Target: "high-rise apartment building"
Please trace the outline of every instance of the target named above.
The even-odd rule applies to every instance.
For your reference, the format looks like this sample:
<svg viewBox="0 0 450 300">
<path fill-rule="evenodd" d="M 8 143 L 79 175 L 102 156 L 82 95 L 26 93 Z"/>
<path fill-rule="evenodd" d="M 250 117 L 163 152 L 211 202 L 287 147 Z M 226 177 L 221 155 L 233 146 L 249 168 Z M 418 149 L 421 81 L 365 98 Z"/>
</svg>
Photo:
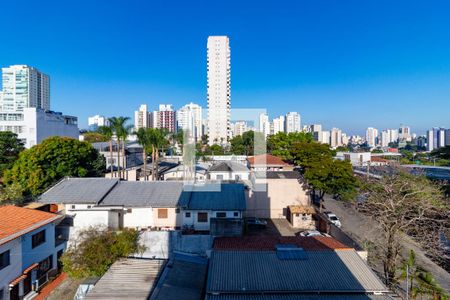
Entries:
<svg viewBox="0 0 450 300">
<path fill-rule="evenodd" d="M 216 144 L 223 144 L 227 142 L 231 135 L 231 88 L 230 51 L 229 38 L 226 36 L 209 36 L 207 43 L 207 89 L 208 111 L 208 141 L 209 145 Z"/>
<path fill-rule="evenodd" d="M 172 105 L 170 104 L 164 105 L 166 104 L 160 104 L 159 107 L 159 111 L 157 112 L 158 126 L 157 128 L 166 129 L 170 132 L 175 132 L 176 130 L 176 114 L 174 110 Z"/>
<path fill-rule="evenodd" d="M 427 133 L 426 137 L 427 139 L 427 151 L 433 151 L 435 149 L 434 144 L 434 130 L 432 129 L 433 130 L 428 130 Z"/>
<path fill-rule="evenodd" d="M 300 132 L 301 130 L 301 118 L 299 113 L 295 112 L 290 112 L 286 114 L 285 124 L 286 123 L 285 127 L 287 133 L 294 132 Z"/>
<path fill-rule="evenodd" d="M 412 137 L 410 127 L 406 126 L 402 124 L 401 124 L 399 129 L 398 132 L 398 138 L 400 141 L 404 141 L 408 142 L 412 141 Z"/>
<path fill-rule="evenodd" d="M 9 112 L 19 112 L 24 110 L 24 108 L 36 108 L 44 110 L 50 110 L 50 88 L 49 77 L 35 68 L 24 65 L 13 65 L 2 69 L 2 97 L 0 97 L 0 111 Z"/>
<path fill-rule="evenodd" d="M 233 136 L 241 136 L 244 132 L 248 131 L 247 127 L 247 123 L 244 121 L 236 121 L 234 124 L 234 131 Z"/>
<path fill-rule="evenodd" d="M 202 107 L 198 105 L 191 102 L 191 103 L 185 105 L 178 110 L 177 109 L 176 115 L 177 129 L 181 129 L 188 132 L 185 133 L 193 138 L 195 142 L 200 141 L 203 134 L 202 127 Z"/>
<path fill-rule="evenodd" d="M 271 132 L 270 130 L 271 126 L 268 115 L 266 113 L 262 113 L 259 117 L 259 131 L 264 134 L 264 137 L 267 137 Z"/>
<path fill-rule="evenodd" d="M 373 147 L 377 146 L 378 132 L 378 130 L 377 129 L 372 127 L 368 127 L 366 131 L 366 140 L 367 144 L 369 147 Z"/>
<path fill-rule="evenodd" d="M 311 132 L 315 141 L 320 141 L 322 134 L 322 125 L 320 124 L 314 124 L 310 126 L 311 128 Z"/>
<path fill-rule="evenodd" d="M 96 131 L 99 127 L 104 126 L 109 126 L 109 122 L 107 118 L 103 116 L 99 115 L 94 115 L 96 116 L 89 117 L 88 120 L 88 126 L 90 131 Z"/>
<path fill-rule="evenodd" d="M 392 143 L 397 142 L 398 140 L 399 131 L 396 129 L 386 129 L 381 132 L 380 139 L 380 143 L 382 147 L 389 147 L 389 144 Z"/>
<path fill-rule="evenodd" d="M 273 121 L 272 130 L 272 134 L 274 134 L 274 135 L 280 132 L 285 132 L 285 117 L 283 116 L 279 116 L 278 118 L 274 118 Z"/>
<path fill-rule="evenodd" d="M 446 132 L 445 128 L 439 128 L 437 132 L 437 148 L 445 147 L 446 143 L 445 138 Z"/>
<path fill-rule="evenodd" d="M 445 144 L 446 146 L 450 146 L 450 129 L 446 129 L 445 134 Z"/>
<path fill-rule="evenodd" d="M 335 148 L 343 145 L 342 142 L 342 132 L 340 129 L 336 128 L 332 128 L 331 132 L 330 133 L 330 147 Z"/>
<path fill-rule="evenodd" d="M 139 110 L 135 111 L 134 117 L 135 119 L 134 120 L 135 126 L 134 126 L 136 131 L 141 128 L 147 128 L 151 127 L 150 124 L 150 118 L 149 114 L 148 107 L 146 104 L 142 104 L 141 106 L 140 104 Z"/>
<path fill-rule="evenodd" d="M 3 89 L 0 93 L 0 131 L 10 131 L 17 134 L 19 139 L 23 141 L 26 148 L 32 147 L 48 137 L 55 136 L 61 136 L 77 138 L 79 134 L 77 117 L 71 116 L 67 116 L 57 112 L 50 111 L 50 93 L 49 89 L 50 85 L 48 76 L 40 72 L 35 68 L 23 65 L 15 65 L 6 68 L 2 68 L 2 85 Z"/>
<path fill-rule="evenodd" d="M 324 144 L 329 144 L 330 146 L 331 142 L 331 132 L 329 131 L 322 131 L 320 142 Z"/>
</svg>

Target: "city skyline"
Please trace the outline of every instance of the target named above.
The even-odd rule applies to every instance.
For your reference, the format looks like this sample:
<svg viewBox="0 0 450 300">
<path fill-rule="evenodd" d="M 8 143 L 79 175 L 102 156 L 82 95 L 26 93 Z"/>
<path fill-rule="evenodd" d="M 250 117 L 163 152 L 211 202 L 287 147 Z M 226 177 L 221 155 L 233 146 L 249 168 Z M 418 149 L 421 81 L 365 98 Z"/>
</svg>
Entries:
<svg viewBox="0 0 450 300">
<path fill-rule="evenodd" d="M 118 2 L 112 2 L 105 13 L 97 14 L 102 3 L 89 4 L 89 9 L 72 4 L 70 14 L 65 15 L 67 22 L 53 12 L 61 6 L 56 2 L 49 1 L 39 5 L 45 7 L 36 25 L 42 34 L 38 36 L 28 36 L 26 43 L 40 45 L 32 50 L 17 39 L 19 33 L 33 22 L 34 3 L 4 3 L 1 7 L 10 12 L 1 19 L 2 25 L 10 23 L 15 12 L 20 10 L 24 21 L 5 32 L 4 39 L 12 42 L 0 49 L 0 66 L 5 67 L 16 64 L 26 64 L 37 68 L 52 78 L 51 92 L 54 109 L 78 116 L 81 128 L 87 128 L 87 117 L 98 114 L 109 116 L 122 115 L 133 117 L 134 110 L 143 102 L 154 108 L 161 103 L 172 103 L 176 109 L 191 101 L 207 108 L 206 89 L 206 56 L 205 41 L 209 35 L 229 35 L 233 49 L 232 84 L 233 108 L 266 108 L 270 119 L 291 111 L 300 112 L 303 124 L 321 124 L 325 128 L 337 127 L 350 134 L 363 134 L 367 126 L 381 129 L 396 128 L 401 123 L 411 126 L 412 131 L 422 135 L 431 127 L 449 127 L 450 91 L 448 72 L 450 68 L 448 31 L 450 21 L 444 17 L 449 3 L 389 3 L 389 11 L 384 9 L 388 2 L 342 6 L 298 3 L 292 3 L 284 8 L 274 4 L 261 3 L 261 9 L 245 4 L 236 9 L 238 3 L 215 4 L 207 8 L 200 5 L 180 3 L 176 9 L 161 3 L 151 4 L 132 2 L 129 8 L 121 7 Z M 114 16 L 121 16 L 122 9 L 133 13 L 129 16 L 123 16 L 123 26 L 114 25 Z M 317 17 L 330 18 L 336 29 L 317 24 Z M 218 9 L 225 12 L 216 18 L 196 19 Z M 185 29 L 170 24 L 174 17 L 186 21 Z M 129 32 L 136 29 L 144 36 L 138 40 Z M 85 21 L 80 24 L 69 21 L 81 18 Z M 154 18 L 144 18 L 150 12 Z M 52 26 L 57 21 L 61 26 Z M 355 23 L 360 29 L 355 32 Z M 89 50 L 81 45 L 90 45 Z M 267 24 L 260 19 L 268 19 Z M 183 12 L 190 14 L 188 19 Z"/>
</svg>

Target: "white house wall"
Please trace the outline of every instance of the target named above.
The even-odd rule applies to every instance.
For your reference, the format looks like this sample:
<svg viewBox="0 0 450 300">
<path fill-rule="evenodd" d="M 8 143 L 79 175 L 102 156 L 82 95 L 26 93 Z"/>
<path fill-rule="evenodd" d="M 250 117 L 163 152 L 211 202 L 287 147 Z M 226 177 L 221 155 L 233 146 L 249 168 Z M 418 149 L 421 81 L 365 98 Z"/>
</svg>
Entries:
<svg viewBox="0 0 450 300">
<path fill-rule="evenodd" d="M 242 217 L 242 213 L 239 211 L 213 211 L 207 210 L 203 211 L 191 210 L 183 210 L 182 213 L 183 221 L 183 225 L 189 226 L 193 225 L 196 230 L 210 230 L 210 219 L 212 218 L 216 218 L 216 213 L 219 212 L 225 212 L 227 216 L 223 218 L 234 218 L 238 219 Z M 208 215 L 207 222 L 198 222 L 198 213 L 200 212 L 204 212 L 208 213 Z M 186 217 L 186 213 L 190 213 L 190 217 Z M 235 212 L 237 212 L 237 216 L 233 216 Z"/>
<path fill-rule="evenodd" d="M 154 226 L 153 213 L 152 208 L 131 208 L 131 212 L 126 212 L 124 216 L 124 227 L 128 227 L 132 228 L 139 227 L 150 227 Z"/>
</svg>

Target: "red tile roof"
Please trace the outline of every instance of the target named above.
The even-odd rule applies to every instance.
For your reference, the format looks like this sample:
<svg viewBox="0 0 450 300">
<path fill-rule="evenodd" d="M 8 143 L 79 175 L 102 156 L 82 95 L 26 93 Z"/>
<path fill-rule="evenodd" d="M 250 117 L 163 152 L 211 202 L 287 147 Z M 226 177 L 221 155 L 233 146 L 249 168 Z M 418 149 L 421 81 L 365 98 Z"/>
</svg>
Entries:
<svg viewBox="0 0 450 300">
<path fill-rule="evenodd" d="M 268 165 L 285 166 L 289 166 L 289 164 L 285 162 L 281 159 L 278 157 L 274 156 L 270 154 L 260 154 L 262 155 L 252 156 L 248 157 L 247 159 L 251 166 L 252 165 L 260 165 L 264 164 Z"/>
<path fill-rule="evenodd" d="M 26 233 L 36 229 L 63 217 L 63 216 L 38 210 L 31 209 L 9 205 L 4 206 L 0 206 L 0 245 L 12 240 Z"/>
<path fill-rule="evenodd" d="M 256 236 L 241 237 L 243 238 L 235 237 L 226 237 L 216 238 L 214 242 L 214 250 L 249 250 L 253 251 L 257 250 L 264 251 L 274 251 L 277 244 L 293 244 L 306 250 L 326 250 L 347 249 L 351 249 L 351 248 L 330 237 L 324 237 L 320 236 L 314 237 L 288 237 L 266 236 L 262 237 Z"/>
</svg>

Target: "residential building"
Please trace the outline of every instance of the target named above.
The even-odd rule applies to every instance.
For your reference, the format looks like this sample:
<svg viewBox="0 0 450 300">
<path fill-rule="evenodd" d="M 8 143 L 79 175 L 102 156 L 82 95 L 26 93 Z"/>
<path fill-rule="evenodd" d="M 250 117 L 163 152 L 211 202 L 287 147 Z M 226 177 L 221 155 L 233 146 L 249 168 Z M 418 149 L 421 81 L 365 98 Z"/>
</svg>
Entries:
<svg viewBox="0 0 450 300">
<path fill-rule="evenodd" d="M 48 281 L 50 276 L 56 274 L 61 267 L 59 260 L 66 246 L 66 239 L 61 239 L 58 230 L 58 224 L 63 219 L 62 215 L 26 208 L 19 207 L 11 205 L 0 206 L 0 299 L 32 299 L 36 294 Z"/>
<path fill-rule="evenodd" d="M 70 137 L 75 139 L 79 138 L 78 121 L 77 117 L 64 115 L 60 113 L 51 111 L 46 111 L 33 107 L 27 107 L 18 112 L 0 112 L 0 131 L 10 131 L 18 134 L 18 138 L 22 140 L 26 148 L 30 148 L 37 144 L 41 143 L 45 139 L 52 136 L 57 136 Z"/>
<path fill-rule="evenodd" d="M 324 144 L 330 144 L 331 146 L 331 132 L 329 131 L 322 131 L 320 142 Z"/>
<path fill-rule="evenodd" d="M 108 118 L 105 117 L 100 115 L 94 115 L 96 116 L 89 117 L 88 120 L 88 126 L 90 131 L 96 131 L 99 127 L 104 126 L 109 126 L 109 123 Z"/>
<path fill-rule="evenodd" d="M 301 130 L 301 118 L 299 113 L 295 112 L 290 112 L 286 114 L 285 123 L 286 132 L 288 133 L 295 132 L 300 132 Z"/>
<path fill-rule="evenodd" d="M 446 146 L 450 146 L 450 129 L 446 129 L 445 134 L 445 144 Z"/>
<path fill-rule="evenodd" d="M 273 129 L 272 134 L 274 135 L 280 132 L 285 132 L 285 117 L 283 116 L 279 116 L 278 118 L 274 118 L 272 123 L 273 125 Z"/>
<path fill-rule="evenodd" d="M 311 132 L 315 141 L 321 142 L 322 132 L 322 125 L 320 124 L 314 124 L 310 126 L 311 128 Z"/>
<path fill-rule="evenodd" d="M 349 161 L 353 166 L 366 166 L 371 160 L 371 153 L 369 152 L 337 152 L 336 154 L 336 158 L 338 159 L 345 160 Z"/>
<path fill-rule="evenodd" d="M 342 140 L 342 132 L 340 129 L 336 128 L 332 128 L 332 129 L 330 133 L 330 147 L 335 148 L 336 148 L 343 145 Z"/>
<path fill-rule="evenodd" d="M 78 139 L 79 133 L 77 125 L 78 121 L 76 117 L 64 115 L 61 113 L 50 111 L 50 102 L 49 77 L 36 69 L 25 65 L 15 65 L 2 69 L 2 86 L 3 88 L 0 99 L 0 131 L 10 131 L 18 134 L 19 139 L 23 140 L 26 148 L 29 148 L 39 143 L 46 138 L 52 136 L 64 136 Z"/>
<path fill-rule="evenodd" d="M 293 166 L 285 162 L 280 158 L 270 154 L 262 154 L 254 156 L 247 156 L 247 165 L 250 170 L 255 171 L 281 171 L 292 170 Z"/>
<path fill-rule="evenodd" d="M 143 165 L 143 149 L 141 145 L 137 142 L 126 142 L 125 145 L 125 156 L 121 151 L 120 156 L 121 161 L 120 163 L 121 169 L 128 169 L 137 167 Z M 115 171 L 118 167 L 118 160 L 117 150 L 118 148 L 117 141 L 112 141 L 112 153 L 110 150 L 110 142 L 100 142 L 92 143 L 92 146 L 96 149 L 105 157 L 106 161 L 106 169 L 109 170 L 112 164 Z"/>
<path fill-rule="evenodd" d="M 250 174 L 250 170 L 244 165 L 240 163 L 232 161 L 225 161 L 219 162 L 214 163 L 208 170 L 207 174 L 207 178 L 211 180 L 233 180 L 238 181 L 245 180 L 249 180 Z"/>
<path fill-rule="evenodd" d="M 3 95 L 0 99 L 0 111 L 7 112 L 20 112 L 24 110 L 24 108 L 35 108 L 45 110 L 50 110 L 50 89 L 49 76 L 32 67 L 25 65 L 13 65 L 8 67 L 2 68 L 2 79 Z"/>
<path fill-rule="evenodd" d="M 378 131 L 377 129 L 372 127 L 368 127 L 366 131 L 366 141 L 368 146 L 371 147 L 376 147 L 378 143 Z"/>
<path fill-rule="evenodd" d="M 263 133 L 265 138 L 266 137 L 270 134 L 270 124 L 268 115 L 266 113 L 262 113 L 259 117 L 259 132 Z"/>
<path fill-rule="evenodd" d="M 233 136 L 242 136 L 243 133 L 249 130 L 247 128 L 247 123 L 244 121 L 236 121 L 234 124 L 234 129 Z"/>
<path fill-rule="evenodd" d="M 310 197 L 310 191 L 301 179 L 299 172 L 295 171 L 255 171 L 251 179 L 251 183 L 249 193 L 247 200 L 247 205 L 246 216 L 250 217 L 267 218 L 288 218 L 288 207 L 292 205 L 298 205 L 309 206 L 311 202 Z"/>
<path fill-rule="evenodd" d="M 446 146 L 446 139 L 445 141 L 446 133 L 446 129 L 444 128 L 439 128 L 439 129 L 437 133 L 437 148 L 441 148 Z"/>
<path fill-rule="evenodd" d="M 434 130 L 432 129 L 433 130 L 428 130 L 427 133 L 426 137 L 427 139 L 427 151 L 431 152 L 432 151 L 435 149 L 434 142 Z"/>
<path fill-rule="evenodd" d="M 255 237 L 240 238 L 219 238 L 214 241 L 214 248 L 210 257 L 205 300 L 219 299 L 349 299 L 389 299 L 389 290 L 354 249 L 348 247 L 329 237 Z"/>
<path fill-rule="evenodd" d="M 202 127 L 202 107 L 198 105 L 191 102 L 191 103 L 185 105 L 178 110 L 177 109 L 176 115 L 177 129 L 183 129 L 187 135 L 193 138 L 193 142 L 196 143 L 201 140 L 203 134 Z"/>
<path fill-rule="evenodd" d="M 401 141 L 410 142 L 412 141 L 412 137 L 410 127 L 406 126 L 402 124 L 401 124 L 399 129 L 398 132 L 398 139 Z"/>
<path fill-rule="evenodd" d="M 171 104 L 160 104 L 156 115 L 157 119 L 157 124 L 156 128 L 165 129 L 169 131 L 170 132 L 175 132 L 176 130 L 176 114 Z"/>
<path fill-rule="evenodd" d="M 198 187 L 185 185 L 180 181 L 120 181 L 116 179 L 94 178 L 65 178 L 43 194 L 39 201 L 45 203 L 64 204 L 66 214 L 73 217 L 73 226 L 75 231 L 92 226 L 101 225 L 114 230 L 125 228 L 180 229 L 185 225 L 194 226 L 194 230 L 209 231 L 212 218 L 222 218 L 241 219 L 246 206 L 245 189 L 243 184 L 237 183 L 224 183 L 220 184 L 210 183 Z"/>
<path fill-rule="evenodd" d="M 145 104 L 141 104 L 139 108 L 139 110 L 135 111 L 134 116 L 134 126 L 136 131 L 141 128 L 147 128 L 151 127 L 150 124 L 150 115 L 148 110 L 148 106 Z"/>
<path fill-rule="evenodd" d="M 396 129 L 386 129 L 381 131 L 380 141 L 381 147 L 389 147 L 389 144 L 397 142 L 399 138 L 399 131 Z"/>
<path fill-rule="evenodd" d="M 231 135 L 231 86 L 230 51 L 229 38 L 226 36 L 209 36 L 207 44 L 207 88 L 208 110 L 208 145 L 227 143 Z"/>
</svg>

